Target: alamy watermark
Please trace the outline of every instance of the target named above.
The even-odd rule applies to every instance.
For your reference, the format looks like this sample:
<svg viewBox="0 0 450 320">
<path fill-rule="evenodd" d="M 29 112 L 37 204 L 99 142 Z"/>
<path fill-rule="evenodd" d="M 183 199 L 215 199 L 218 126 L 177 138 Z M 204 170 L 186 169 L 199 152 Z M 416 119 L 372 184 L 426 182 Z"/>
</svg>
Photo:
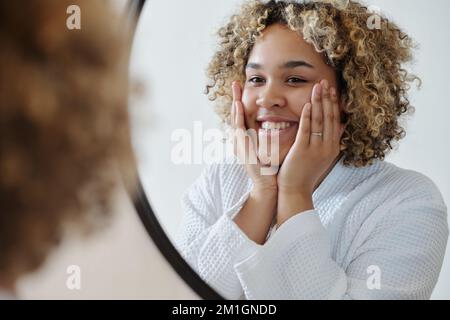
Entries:
<svg viewBox="0 0 450 320">
<path fill-rule="evenodd" d="M 367 278 L 366 284 L 368 289 L 371 290 L 380 290 L 381 288 L 381 269 L 379 266 L 375 265 L 370 265 L 367 269 L 367 274 L 371 275 Z"/>
<path fill-rule="evenodd" d="M 223 163 L 231 160 L 230 155 L 236 155 L 236 151 L 238 140 L 241 144 L 241 150 L 245 154 L 241 157 L 234 158 L 240 164 L 258 164 L 262 159 L 265 164 L 279 164 L 279 130 L 270 130 L 258 131 L 255 129 L 249 129 L 245 130 L 229 128 L 222 130 L 215 128 L 204 129 L 202 121 L 194 121 L 192 130 L 182 128 L 174 130 L 171 135 L 171 141 L 173 144 L 170 157 L 172 163 L 178 165 Z M 261 169 L 261 175 L 268 175 L 275 174 L 272 167 L 264 165 Z M 256 152 L 250 152 L 250 143 L 252 143 Z"/>
<path fill-rule="evenodd" d="M 69 15 L 66 21 L 66 26 L 68 30 L 81 30 L 81 9 L 79 6 L 75 5 L 71 5 L 67 7 L 66 13 Z"/>
<path fill-rule="evenodd" d="M 372 5 L 368 7 L 368 12 L 372 14 L 371 15 L 368 19 L 367 22 L 367 28 L 370 30 L 380 30 L 381 28 L 382 21 L 381 14 L 381 10 L 379 7 Z"/>
<path fill-rule="evenodd" d="M 66 285 L 67 289 L 72 290 L 81 290 L 81 270 L 80 266 L 76 265 L 71 265 L 67 267 L 66 272 L 69 275 L 66 280 Z"/>
</svg>

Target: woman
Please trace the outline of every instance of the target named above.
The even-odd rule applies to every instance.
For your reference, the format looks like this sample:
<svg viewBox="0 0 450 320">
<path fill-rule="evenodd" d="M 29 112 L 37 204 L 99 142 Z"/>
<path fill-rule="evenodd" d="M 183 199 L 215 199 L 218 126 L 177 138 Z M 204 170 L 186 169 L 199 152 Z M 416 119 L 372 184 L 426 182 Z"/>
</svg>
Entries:
<svg viewBox="0 0 450 320">
<path fill-rule="evenodd" d="M 185 216 L 178 244 L 183 255 L 205 280 L 227 298 L 268 299 L 429 299 L 438 278 L 448 239 L 447 209 L 439 191 L 432 181 L 420 173 L 399 168 L 383 160 L 393 143 L 405 135 L 399 123 L 401 116 L 412 109 L 407 98 L 409 83 L 416 79 L 400 66 L 411 59 L 412 40 L 393 23 L 383 18 L 378 29 L 369 29 L 366 24 L 372 16 L 364 6 L 352 1 L 318 1 L 303 3 L 248 1 L 219 32 L 220 46 L 209 66 L 208 73 L 213 82 L 208 88 L 212 100 L 217 100 L 217 109 L 222 118 L 239 131 L 234 136 L 236 148 L 234 162 L 209 166 L 183 197 Z M 272 144 L 278 136 L 278 160 L 267 157 L 260 147 L 265 138 Z M 279 167 L 276 175 L 261 174 L 266 166 Z M 253 155 L 259 160 L 255 165 L 248 162 Z M 257 135 L 244 134 L 249 129 L 256 131 Z M 251 142 L 246 148 L 245 139 Z"/>
<path fill-rule="evenodd" d="M 95 230 L 109 220 L 115 187 L 119 182 L 117 159 L 128 169 L 132 159 L 129 146 L 129 133 L 127 111 L 127 81 L 126 54 L 127 36 L 109 1 L 22 0 L 0 2 L 0 215 L 0 299 L 15 298 L 17 282 L 24 276 L 39 269 L 63 238 L 67 231 L 84 233 Z M 81 30 L 70 30 L 66 27 L 67 9 L 72 5 L 78 5 L 81 11 Z"/>
</svg>

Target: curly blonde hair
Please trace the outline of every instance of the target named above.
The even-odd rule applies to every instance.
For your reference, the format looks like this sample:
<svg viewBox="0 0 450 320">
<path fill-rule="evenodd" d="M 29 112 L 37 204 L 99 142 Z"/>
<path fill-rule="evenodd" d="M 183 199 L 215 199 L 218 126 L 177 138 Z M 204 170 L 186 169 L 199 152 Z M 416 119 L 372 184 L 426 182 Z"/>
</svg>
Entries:
<svg viewBox="0 0 450 320">
<path fill-rule="evenodd" d="M 286 25 L 314 46 L 315 50 L 324 55 L 337 74 L 343 109 L 342 121 L 347 125 L 341 141 L 344 165 L 349 166 L 362 167 L 371 164 L 375 158 L 383 160 L 388 152 L 393 149 L 393 142 L 402 139 L 406 134 L 399 121 L 403 114 L 410 114 L 414 112 L 407 95 L 411 82 L 417 79 L 420 87 L 420 79 L 406 71 L 402 65 L 412 60 L 412 49 L 416 47 L 411 38 L 392 22 L 380 15 L 380 28 L 370 29 L 367 22 L 375 16 L 368 8 L 354 1 L 346 0 L 320 0 L 304 2 L 296 1 L 263 1 L 251 0 L 244 3 L 237 14 L 233 15 L 227 24 L 218 30 L 219 46 L 208 66 L 207 73 L 210 82 L 206 87 L 206 93 L 211 101 L 215 101 L 216 111 L 225 123 L 229 122 L 232 99 L 231 84 L 235 79 L 245 83 L 245 66 L 255 42 L 269 25 L 278 23 Z"/>
<path fill-rule="evenodd" d="M 89 232 L 108 221 L 113 191 L 118 181 L 118 163 L 124 166 L 135 163 L 130 150 L 127 106 L 128 86 L 126 65 L 128 37 L 108 1 L 75 0 L 17 0 L 13 1 L 0 1 L 0 209 L 0 276 L 6 279 L 16 279 L 23 274 L 36 270 L 43 262 L 52 249 L 60 242 L 65 231 L 74 230 Z M 71 30 L 66 29 L 67 9 L 73 3 L 81 8 L 82 30 Z"/>
</svg>

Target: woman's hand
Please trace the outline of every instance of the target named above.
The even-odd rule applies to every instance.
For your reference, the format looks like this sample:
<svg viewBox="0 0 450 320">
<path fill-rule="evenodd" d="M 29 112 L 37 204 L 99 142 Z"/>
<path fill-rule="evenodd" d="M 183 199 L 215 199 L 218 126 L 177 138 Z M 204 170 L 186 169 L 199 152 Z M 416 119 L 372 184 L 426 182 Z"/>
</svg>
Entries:
<svg viewBox="0 0 450 320">
<path fill-rule="evenodd" d="M 233 101 L 231 115 L 231 123 L 233 130 L 234 153 L 244 165 L 247 173 L 253 181 L 253 187 L 247 200 L 240 212 L 235 216 L 234 221 L 241 230 L 246 234 L 248 238 L 259 244 L 264 244 L 273 220 L 277 213 L 277 183 L 276 172 L 272 175 L 264 175 L 261 170 L 262 166 L 258 158 L 257 153 L 258 148 L 257 133 L 252 134 L 248 134 L 245 122 L 245 117 L 244 108 L 241 100 L 242 94 L 242 90 L 238 82 L 233 82 Z"/>
<path fill-rule="evenodd" d="M 278 183 L 279 191 L 288 193 L 299 194 L 312 194 L 320 179 L 340 153 L 340 141 L 343 131 L 344 126 L 340 123 L 339 105 L 335 88 L 329 88 L 328 81 L 324 80 L 320 84 L 316 84 L 313 89 L 312 100 L 312 104 L 308 103 L 304 106 L 300 119 L 298 132 L 294 143 L 287 155 L 281 167 L 278 177 Z"/>
<path fill-rule="evenodd" d="M 314 85 L 312 96 L 312 103 L 307 103 L 302 110 L 296 139 L 285 159 L 278 174 L 278 185 L 279 221 L 283 222 L 295 214 L 312 208 L 312 194 L 323 176 L 337 158 L 340 152 L 340 141 L 345 127 L 340 121 L 339 103 L 335 88 L 329 88 L 328 81 L 324 80 L 319 84 Z"/>
<path fill-rule="evenodd" d="M 234 153 L 245 166 L 247 173 L 252 180 L 254 185 L 254 191 L 264 193 L 268 192 L 276 194 L 277 192 L 277 180 L 276 171 L 269 175 L 265 172 L 257 153 L 258 147 L 257 131 L 253 132 L 253 134 L 249 134 L 245 122 L 245 113 L 243 104 L 241 100 L 242 96 L 242 90 L 239 82 L 235 81 L 232 85 L 233 97 L 233 101 L 231 113 L 231 125 L 233 130 L 234 148 Z"/>
</svg>

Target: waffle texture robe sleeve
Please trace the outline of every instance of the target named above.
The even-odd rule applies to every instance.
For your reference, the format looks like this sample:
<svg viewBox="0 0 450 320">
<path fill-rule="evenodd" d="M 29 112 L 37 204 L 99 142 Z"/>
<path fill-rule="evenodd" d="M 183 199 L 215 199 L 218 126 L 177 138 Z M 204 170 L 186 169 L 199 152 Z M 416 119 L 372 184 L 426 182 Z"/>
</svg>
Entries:
<svg viewBox="0 0 450 320">
<path fill-rule="evenodd" d="M 350 229 L 359 228 L 354 242 L 359 243 L 354 249 L 344 248 L 350 257 L 344 267 L 333 260 L 329 234 L 333 230 L 325 229 L 316 210 L 299 213 L 284 223 L 268 240 L 264 245 L 259 245 L 248 239 L 232 219 L 240 210 L 248 197 L 248 193 L 244 193 L 236 205 L 223 213 L 220 180 L 217 173 L 218 166 L 208 168 L 183 196 L 184 216 L 179 243 L 179 247 L 184 257 L 206 282 L 228 299 L 237 299 L 244 294 L 246 299 L 429 299 L 438 278 L 442 265 L 448 237 L 447 209 L 436 187 L 426 179 L 421 182 L 428 185 L 417 190 L 411 189 L 411 197 L 384 204 L 374 211 L 363 225 L 350 225 Z M 387 185 L 385 192 L 391 192 Z M 363 205 L 359 210 L 365 210 Z"/>
<path fill-rule="evenodd" d="M 234 268 L 237 263 L 256 252 L 258 245 L 249 239 L 231 219 L 241 210 L 249 194 L 244 194 L 236 204 L 225 213 L 221 207 L 219 179 L 218 178 L 218 166 L 212 165 L 204 170 L 201 175 L 182 197 L 182 204 L 184 215 L 177 241 L 177 245 L 183 256 L 193 269 L 197 271 L 202 278 L 227 299 L 237 299 L 242 296 L 243 290 Z"/>
</svg>

